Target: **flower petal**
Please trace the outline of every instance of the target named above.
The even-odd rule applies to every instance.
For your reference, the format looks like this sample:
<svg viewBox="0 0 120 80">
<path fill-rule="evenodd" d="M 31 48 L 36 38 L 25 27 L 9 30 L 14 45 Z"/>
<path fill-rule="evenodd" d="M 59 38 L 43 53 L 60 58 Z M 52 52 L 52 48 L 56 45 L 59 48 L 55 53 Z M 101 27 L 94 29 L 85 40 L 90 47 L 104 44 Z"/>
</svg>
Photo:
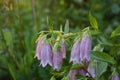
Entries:
<svg viewBox="0 0 120 80">
<path fill-rule="evenodd" d="M 76 63 L 80 63 L 80 56 L 79 58 L 80 52 L 80 47 L 79 49 L 80 45 L 80 42 L 78 41 L 76 41 L 73 46 L 72 49 L 71 53 L 70 62 L 74 61 L 72 62 Z"/>
</svg>

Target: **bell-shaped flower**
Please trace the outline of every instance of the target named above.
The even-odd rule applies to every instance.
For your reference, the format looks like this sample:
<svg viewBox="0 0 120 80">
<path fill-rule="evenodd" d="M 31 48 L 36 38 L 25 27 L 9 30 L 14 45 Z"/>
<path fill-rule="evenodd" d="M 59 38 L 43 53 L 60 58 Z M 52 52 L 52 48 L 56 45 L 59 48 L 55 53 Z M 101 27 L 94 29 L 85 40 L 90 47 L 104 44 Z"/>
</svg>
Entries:
<svg viewBox="0 0 120 80">
<path fill-rule="evenodd" d="M 73 45 L 71 52 L 70 62 L 79 63 L 81 63 L 80 56 L 80 43 L 81 45 L 80 41 L 76 41 Z"/>
<path fill-rule="evenodd" d="M 41 50 L 41 64 L 44 68 L 48 63 L 50 66 L 53 66 L 52 60 L 53 54 L 51 45 L 47 43 L 43 43 Z"/>
<path fill-rule="evenodd" d="M 66 47 L 64 43 L 60 46 L 62 47 L 58 49 L 57 52 L 53 53 L 53 68 L 59 71 L 60 67 L 61 67 L 63 58 L 67 57 L 66 56 L 66 48 L 64 47 Z"/>
<path fill-rule="evenodd" d="M 79 74 L 83 76 L 87 76 L 86 75 L 87 72 L 82 68 L 79 69 Z"/>
<path fill-rule="evenodd" d="M 70 80 L 77 80 L 76 75 L 79 74 L 79 70 L 75 69 L 77 70 L 70 70 L 69 75 Z"/>
<path fill-rule="evenodd" d="M 35 58 L 36 56 L 39 61 L 41 58 L 41 50 L 43 42 L 43 38 L 41 36 L 38 40 L 36 48 L 36 51 Z"/>
<path fill-rule="evenodd" d="M 112 75 L 111 80 L 119 80 L 119 77 L 116 75 Z"/>
<path fill-rule="evenodd" d="M 85 75 L 90 76 L 92 76 L 90 77 L 95 78 L 95 69 L 91 67 L 88 67 L 87 71 L 90 72 Z"/>
<path fill-rule="evenodd" d="M 85 37 L 84 35 L 81 41 L 80 48 L 80 58 L 83 62 L 83 60 L 87 60 L 89 62 L 90 61 L 90 57 L 91 45 L 91 41 L 90 37 L 85 35 Z"/>
</svg>

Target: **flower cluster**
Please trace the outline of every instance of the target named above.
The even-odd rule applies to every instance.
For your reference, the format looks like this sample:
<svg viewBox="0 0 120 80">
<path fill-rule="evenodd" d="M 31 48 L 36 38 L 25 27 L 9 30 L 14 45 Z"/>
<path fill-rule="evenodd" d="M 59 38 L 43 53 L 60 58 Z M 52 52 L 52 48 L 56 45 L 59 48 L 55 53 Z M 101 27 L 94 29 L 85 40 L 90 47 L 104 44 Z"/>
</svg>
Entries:
<svg viewBox="0 0 120 80">
<path fill-rule="evenodd" d="M 74 70 L 70 70 L 69 74 L 70 78 L 70 80 L 76 80 L 76 79 L 75 75 L 78 74 L 82 75 L 83 76 L 88 76 L 93 78 L 95 77 L 95 73 L 94 68 L 90 67 L 89 65 L 90 59 L 91 43 L 91 39 L 89 35 L 84 35 L 80 41 L 78 40 L 75 42 L 72 48 L 71 53 L 70 62 L 73 62 L 75 64 L 83 64 L 83 67 L 79 69 Z M 49 43 L 45 41 L 44 37 L 40 37 L 38 40 L 37 44 L 35 58 L 36 56 L 39 61 L 40 59 L 40 64 L 44 67 L 48 64 L 56 70 L 60 70 L 60 69 L 62 62 L 63 59 L 66 58 L 66 46 L 64 41 L 57 50 L 58 51 L 54 51 L 53 48 L 52 44 Z"/>
<path fill-rule="evenodd" d="M 90 36 L 86 35 L 84 35 L 81 40 L 82 41 L 77 40 L 74 44 L 72 48 L 70 60 L 70 62 L 73 62 L 75 64 L 84 64 L 83 68 L 78 69 L 76 70 L 72 70 L 69 72 L 70 80 L 76 80 L 76 79 L 75 75 L 78 74 L 82 75 L 83 76 L 88 76 L 94 78 L 95 76 L 95 72 L 94 68 L 93 68 L 89 66 L 90 58 L 91 44 L 91 40 Z"/>
<path fill-rule="evenodd" d="M 91 45 L 91 40 L 89 36 L 84 36 L 81 41 L 76 41 L 73 46 L 72 48 L 71 55 L 70 62 L 77 63 L 82 63 L 83 60 L 86 60 L 88 63 L 90 61 L 90 57 Z"/>
<path fill-rule="evenodd" d="M 65 44 L 64 42 L 59 49 L 55 52 L 53 52 L 52 45 L 46 42 L 45 42 L 43 37 L 41 37 L 38 39 L 38 43 L 37 44 L 35 58 L 36 56 L 39 61 L 40 59 L 40 64 L 44 67 L 48 64 L 55 69 L 58 70 L 60 69 L 62 63 L 62 59 L 66 57 L 65 53 L 66 55 L 66 51 Z"/>
</svg>

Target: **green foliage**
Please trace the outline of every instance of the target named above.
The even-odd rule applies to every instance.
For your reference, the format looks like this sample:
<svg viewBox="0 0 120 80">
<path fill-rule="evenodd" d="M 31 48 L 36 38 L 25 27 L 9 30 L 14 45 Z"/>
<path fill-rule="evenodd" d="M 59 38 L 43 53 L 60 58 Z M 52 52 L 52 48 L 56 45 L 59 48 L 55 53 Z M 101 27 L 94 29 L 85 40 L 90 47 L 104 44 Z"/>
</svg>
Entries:
<svg viewBox="0 0 120 80">
<path fill-rule="evenodd" d="M 65 34 L 69 32 L 69 22 L 70 21 L 66 20 L 64 32 Z"/>
<path fill-rule="evenodd" d="M 112 64 L 116 64 L 116 63 L 113 57 L 112 57 L 108 54 L 104 52 L 92 51 L 91 53 L 91 57 L 96 60 L 110 63 Z"/>
<path fill-rule="evenodd" d="M 91 25 L 94 29 L 98 30 L 98 24 L 96 20 L 92 15 L 90 11 L 89 14 L 89 20 Z"/>
<path fill-rule="evenodd" d="M 112 69 L 115 68 L 118 73 L 119 77 L 120 75 L 120 37 L 120 16 L 120 1 L 118 0 L 65 0 L 0 0 L 0 80 L 50 80 L 53 74 L 56 80 L 64 79 L 62 80 L 69 80 L 68 77 L 69 79 L 68 73 L 70 69 L 76 69 L 81 67 L 82 66 L 78 64 L 72 65 L 68 65 L 69 63 L 69 59 L 71 48 L 73 41 L 71 38 L 67 42 L 67 58 L 64 62 L 62 66 L 63 68 L 60 72 L 54 71 L 52 72 L 50 67 L 48 65 L 46 68 L 42 68 L 39 61 L 34 58 L 35 52 L 36 43 L 35 42 L 38 36 L 38 31 L 48 30 L 47 17 L 48 16 L 50 20 L 54 21 L 53 22 L 52 25 L 54 29 L 59 29 L 60 24 L 66 25 L 60 28 L 60 30 L 64 32 L 64 39 L 68 38 L 74 34 L 68 32 L 71 32 L 75 33 L 88 26 L 89 26 L 89 21 L 93 29 L 89 31 L 92 36 L 92 45 L 93 47 L 98 44 L 100 44 L 99 48 L 98 48 L 94 51 L 91 52 L 91 56 L 92 60 L 97 60 L 96 73 L 97 78 L 103 80 L 108 80 L 108 76 L 112 76 L 111 75 L 114 70 Z M 77 76 L 79 80 L 87 80 L 87 78 L 80 75 Z M 61 43 L 61 41 L 56 43 L 56 48 L 54 49 L 57 49 Z M 90 9 L 91 13 L 87 14 Z M 99 31 L 98 28 L 98 24 L 99 26 Z"/>
<path fill-rule="evenodd" d="M 115 37 L 120 35 L 120 26 L 119 26 L 112 32 L 111 37 Z"/>
<path fill-rule="evenodd" d="M 107 70 L 107 68 L 108 64 L 105 62 L 98 61 L 97 63 L 96 61 L 96 79 L 99 80 L 101 75 Z"/>
</svg>

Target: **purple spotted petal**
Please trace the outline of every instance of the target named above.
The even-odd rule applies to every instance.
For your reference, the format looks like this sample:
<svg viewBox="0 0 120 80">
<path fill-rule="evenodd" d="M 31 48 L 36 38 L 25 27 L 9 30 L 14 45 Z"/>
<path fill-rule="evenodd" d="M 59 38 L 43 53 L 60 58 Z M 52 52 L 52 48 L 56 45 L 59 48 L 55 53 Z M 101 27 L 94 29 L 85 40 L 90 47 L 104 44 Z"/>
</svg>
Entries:
<svg viewBox="0 0 120 80">
<path fill-rule="evenodd" d="M 41 49 L 41 64 L 44 68 L 48 63 L 51 67 L 52 65 L 52 59 L 53 53 L 52 52 L 52 48 L 50 44 L 44 43 Z"/>
<path fill-rule="evenodd" d="M 43 39 L 41 38 L 39 38 L 36 48 L 36 51 L 35 58 L 36 56 L 39 61 L 41 58 L 41 50 L 43 42 Z"/>
<path fill-rule="evenodd" d="M 79 58 L 80 52 L 80 47 L 79 49 L 80 45 L 80 42 L 78 41 L 76 41 L 73 46 L 72 49 L 71 53 L 70 62 L 74 61 L 72 62 L 77 63 L 81 63 L 80 60 L 80 56 Z"/>
<path fill-rule="evenodd" d="M 119 80 L 119 77 L 117 75 L 113 75 L 111 79 L 112 80 Z"/>
<path fill-rule="evenodd" d="M 63 57 L 63 53 L 59 50 L 58 49 L 56 53 L 53 53 L 53 65 L 54 69 L 58 70 L 58 72 L 61 66 Z"/>
<path fill-rule="evenodd" d="M 77 70 L 70 70 L 69 74 L 70 80 L 77 80 L 76 77 L 76 75 L 80 72 Z"/>
</svg>

